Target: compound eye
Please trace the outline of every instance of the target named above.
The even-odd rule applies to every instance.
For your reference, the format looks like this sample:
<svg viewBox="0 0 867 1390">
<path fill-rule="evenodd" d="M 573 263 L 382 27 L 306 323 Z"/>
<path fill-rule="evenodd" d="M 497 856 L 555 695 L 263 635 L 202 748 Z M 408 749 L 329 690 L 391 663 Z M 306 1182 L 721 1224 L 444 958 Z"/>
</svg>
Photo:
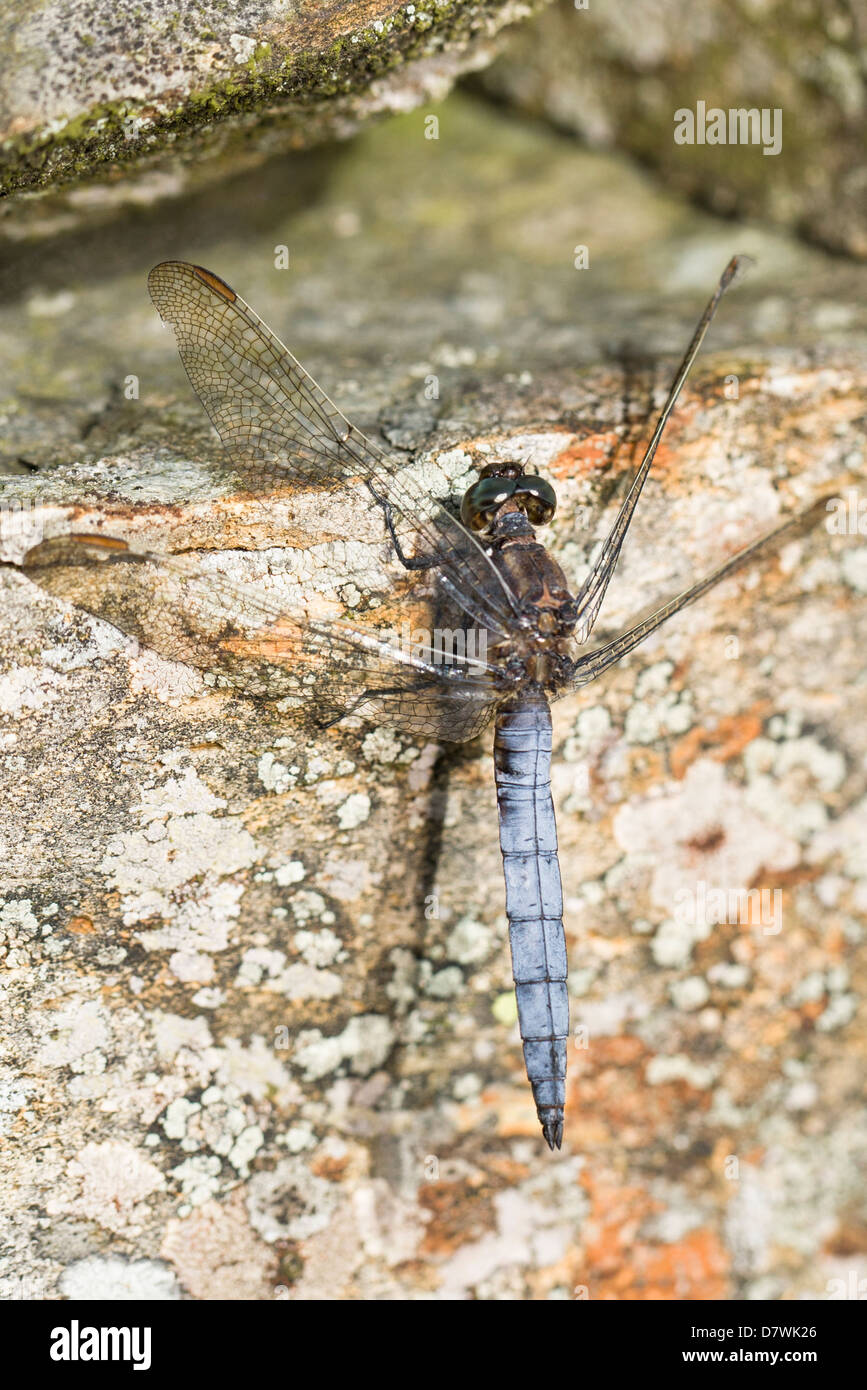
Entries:
<svg viewBox="0 0 867 1390">
<path fill-rule="evenodd" d="M 556 510 L 556 494 L 550 483 L 538 476 L 523 475 L 515 481 L 516 497 L 532 525 L 545 525 L 552 519 Z"/>
<path fill-rule="evenodd" d="M 479 479 L 464 495 L 461 506 L 461 520 L 468 529 L 478 531 L 485 529 L 491 522 L 497 510 L 515 493 L 516 483 L 515 478 L 493 477 Z"/>
</svg>

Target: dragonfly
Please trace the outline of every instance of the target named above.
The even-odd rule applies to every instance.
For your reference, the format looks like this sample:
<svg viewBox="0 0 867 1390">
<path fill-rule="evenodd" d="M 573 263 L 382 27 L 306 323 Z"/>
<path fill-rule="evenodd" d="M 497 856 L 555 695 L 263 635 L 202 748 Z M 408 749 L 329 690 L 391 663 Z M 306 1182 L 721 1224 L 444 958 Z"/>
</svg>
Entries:
<svg viewBox="0 0 867 1390">
<path fill-rule="evenodd" d="M 702 314 L 609 533 L 581 585 L 575 587 L 535 533 L 554 517 L 557 500 L 552 484 L 516 458 L 485 463 L 460 500 L 434 495 L 428 483 L 354 426 L 243 299 L 215 273 L 189 262 L 165 261 L 150 271 L 148 286 L 154 305 L 173 332 L 190 382 L 246 488 L 255 496 L 281 485 L 315 490 L 327 525 L 329 503 L 341 489 L 355 488 L 377 519 L 384 567 L 359 575 L 347 559 L 345 573 L 327 572 L 315 546 L 307 553 L 307 577 L 290 599 L 226 575 L 206 553 L 162 554 L 109 534 L 73 534 L 45 539 L 26 556 L 25 569 L 38 583 L 113 623 L 162 655 L 198 666 L 213 683 L 259 698 L 285 700 L 281 708 L 323 730 L 353 715 L 427 740 L 463 742 L 494 722 L 493 757 L 512 967 L 524 1062 L 544 1140 L 552 1151 L 562 1147 L 570 1025 L 562 890 L 551 780 L 552 702 L 599 678 L 668 620 L 748 562 L 800 519 L 789 520 L 726 559 L 716 569 L 607 643 L 585 651 L 665 427 L 721 299 L 749 258 L 731 259 Z M 440 626 L 414 630 L 408 642 L 389 623 L 417 590 Z M 334 600 L 341 584 L 353 584 L 356 597 L 350 617 Z M 442 632 L 465 639 L 446 644 Z"/>
</svg>

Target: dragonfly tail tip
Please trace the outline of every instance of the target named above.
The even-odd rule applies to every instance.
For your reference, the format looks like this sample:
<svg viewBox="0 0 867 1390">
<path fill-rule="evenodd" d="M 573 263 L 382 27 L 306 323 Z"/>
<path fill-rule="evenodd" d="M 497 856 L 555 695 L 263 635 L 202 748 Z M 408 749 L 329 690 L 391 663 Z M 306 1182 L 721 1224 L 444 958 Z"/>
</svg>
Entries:
<svg viewBox="0 0 867 1390">
<path fill-rule="evenodd" d="M 563 1126 L 563 1121 L 561 1117 L 559 1120 L 545 1121 L 542 1124 L 543 1134 L 550 1150 L 553 1152 L 555 1148 L 559 1150 L 562 1146 Z"/>
</svg>

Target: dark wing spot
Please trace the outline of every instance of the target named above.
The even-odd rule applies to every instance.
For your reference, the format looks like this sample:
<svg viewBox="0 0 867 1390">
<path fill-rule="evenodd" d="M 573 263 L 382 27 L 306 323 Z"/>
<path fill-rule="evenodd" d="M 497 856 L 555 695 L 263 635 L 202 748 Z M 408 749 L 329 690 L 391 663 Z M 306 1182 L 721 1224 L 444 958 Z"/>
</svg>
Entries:
<svg viewBox="0 0 867 1390">
<path fill-rule="evenodd" d="M 237 298 L 236 294 L 228 284 L 215 274 L 200 266 L 192 265 L 192 269 L 198 278 L 223 298 L 232 304 Z"/>
</svg>

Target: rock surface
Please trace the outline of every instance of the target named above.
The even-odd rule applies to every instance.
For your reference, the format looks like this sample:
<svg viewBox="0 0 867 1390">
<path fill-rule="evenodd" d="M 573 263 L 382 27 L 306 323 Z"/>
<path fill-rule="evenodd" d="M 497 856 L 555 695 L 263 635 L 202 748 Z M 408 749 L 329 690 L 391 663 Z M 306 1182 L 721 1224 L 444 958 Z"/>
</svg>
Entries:
<svg viewBox="0 0 867 1390">
<path fill-rule="evenodd" d="M 478 79 L 484 90 L 535 115 L 542 115 L 594 146 L 624 148 L 658 172 L 670 188 L 691 195 L 722 216 L 759 217 L 790 228 L 834 250 L 867 259 L 867 167 L 864 160 L 867 125 L 867 10 L 842 0 L 802 0 L 794 7 L 789 0 L 713 0 L 691 10 L 687 24 L 680 0 L 635 0 L 628 5 L 581 4 L 579 0 L 560 0 L 557 5 L 516 32 L 503 53 Z M 779 111 L 780 151 L 765 156 L 761 145 L 674 143 L 676 111 L 697 111 L 700 102 L 704 109 L 768 111 L 767 134 L 773 136 L 773 112 Z"/>
<path fill-rule="evenodd" d="M 129 164 L 159 166 L 161 180 L 177 186 L 249 165 L 265 155 L 349 133 L 376 112 L 408 110 L 425 100 L 442 98 L 458 75 L 489 60 L 491 40 L 503 27 L 532 12 L 534 4 L 519 0 L 435 0 L 429 4 L 395 4 L 393 0 L 357 0 L 336 4 L 320 0 L 250 0 L 229 7 L 215 0 L 169 9 L 156 0 L 121 9 L 107 0 L 49 0 L 28 12 L 14 6 L 0 31 L 0 61 L 5 77 L 0 109 L 0 194 L 46 187 L 96 173 L 116 179 Z"/>
<path fill-rule="evenodd" d="M 125 528 L 169 548 L 220 548 L 228 571 L 277 584 L 329 522 L 301 494 L 271 511 L 240 492 L 144 293 L 147 268 L 166 255 L 189 255 L 225 276 L 275 328 L 351 417 L 406 457 L 439 461 L 458 486 L 486 446 L 531 449 L 562 500 L 550 543 L 580 577 L 709 290 L 732 250 L 755 253 L 757 269 L 726 301 L 668 434 L 602 614 L 604 637 L 815 496 L 841 495 L 847 507 L 687 611 L 599 684 L 555 705 L 554 792 L 559 824 L 575 1030 L 564 1151 L 552 1158 L 539 1139 L 514 1025 L 489 738 L 446 752 L 380 729 L 334 730 L 312 744 L 276 706 L 219 690 L 2 567 L 2 902 L 7 1046 L 0 1081 L 3 1286 L 6 1297 L 251 1298 L 826 1298 L 864 1275 L 864 1029 L 855 1016 L 867 893 L 863 861 L 865 816 L 863 428 L 867 359 L 865 272 L 779 236 L 719 223 L 658 192 L 624 163 L 461 99 L 440 110 L 441 140 L 425 143 L 420 113 L 363 135 L 349 159 L 309 154 L 178 201 L 171 218 L 131 211 L 113 225 L 17 252 L 0 313 L 4 560 L 14 562 L 41 531 Z M 573 268 L 577 242 L 592 247 L 589 270 Z M 275 269 L 274 244 L 290 246 L 289 271 Z"/>
</svg>

